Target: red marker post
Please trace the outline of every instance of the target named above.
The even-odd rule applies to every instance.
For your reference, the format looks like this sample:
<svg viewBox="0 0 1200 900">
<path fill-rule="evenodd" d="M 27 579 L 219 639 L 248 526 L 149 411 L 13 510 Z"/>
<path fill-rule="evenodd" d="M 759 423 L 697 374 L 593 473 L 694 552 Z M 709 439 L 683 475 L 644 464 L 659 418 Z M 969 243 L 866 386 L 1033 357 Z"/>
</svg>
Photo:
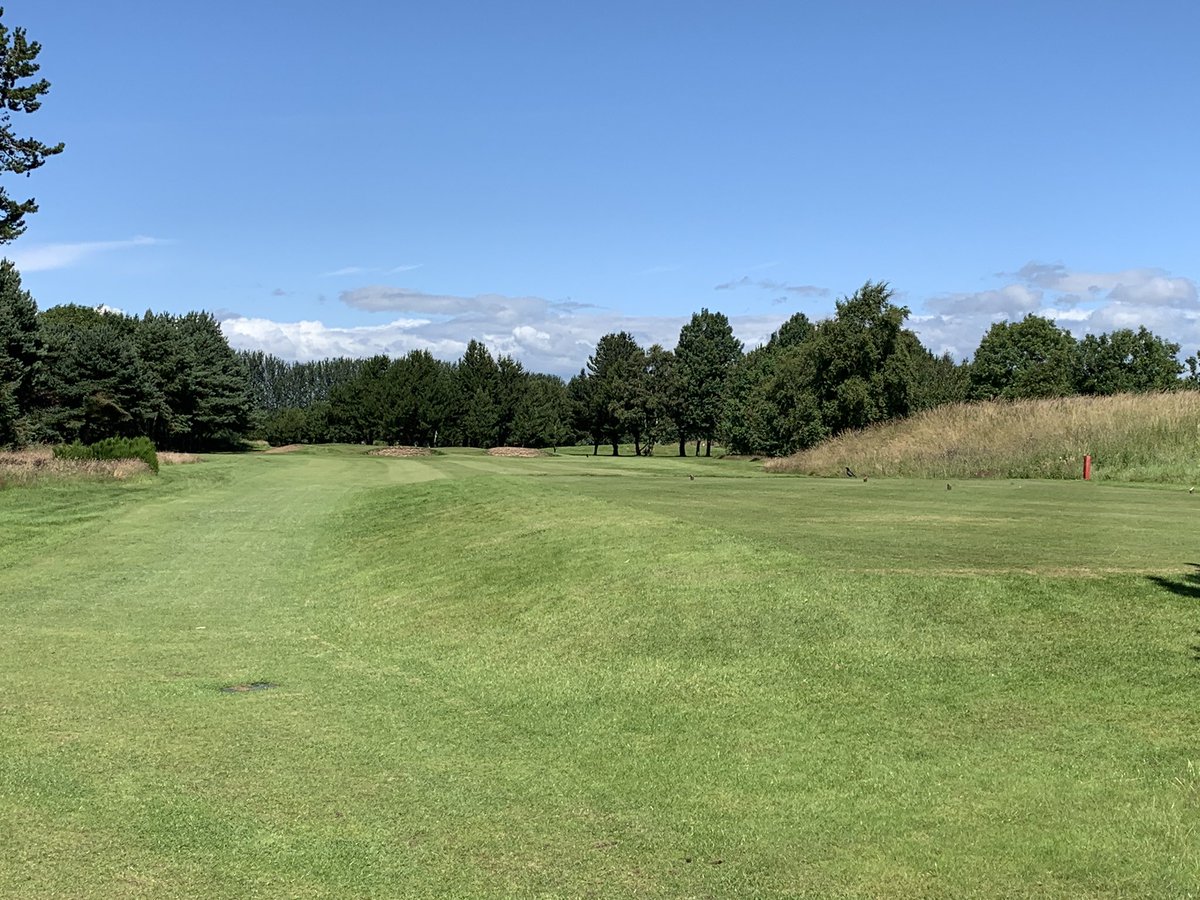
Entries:
<svg viewBox="0 0 1200 900">
<path fill-rule="evenodd" d="M 1091 480 L 1091 475 L 1092 459 L 1091 455 L 1084 455 L 1083 472 L 1083 480 Z"/>
</svg>

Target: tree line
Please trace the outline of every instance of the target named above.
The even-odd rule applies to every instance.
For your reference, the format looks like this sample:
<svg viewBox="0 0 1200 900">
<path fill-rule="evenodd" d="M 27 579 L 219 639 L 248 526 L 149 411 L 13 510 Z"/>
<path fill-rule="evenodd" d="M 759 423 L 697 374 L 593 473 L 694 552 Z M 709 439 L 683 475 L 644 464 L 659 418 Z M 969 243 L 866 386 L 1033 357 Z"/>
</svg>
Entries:
<svg viewBox="0 0 1200 900">
<path fill-rule="evenodd" d="M 340 442 L 406 444 L 428 446 L 505 446 L 555 447 L 572 439 L 565 383 L 559 377 L 527 372 L 520 362 L 505 354 L 495 358 L 481 342 L 471 339 L 463 356 L 453 363 L 436 359 L 427 351 L 417 350 L 393 359 L 382 355 L 363 360 L 337 359 L 293 364 L 258 352 L 243 352 L 239 357 L 249 373 L 251 394 L 257 406 L 257 432 L 272 444 Z"/>
<path fill-rule="evenodd" d="M 583 443 L 618 454 L 624 444 L 645 455 L 669 444 L 673 453 L 710 453 L 714 441 L 737 454 L 781 455 L 804 449 L 846 429 L 859 428 L 951 402 L 1166 390 L 1200 385 L 1200 364 L 1192 357 L 1187 378 L 1177 358 L 1179 347 L 1142 328 L 1076 338 L 1047 319 L 1032 315 L 1019 322 L 996 324 L 987 332 L 970 363 L 931 353 L 904 324 L 909 314 L 885 282 L 870 282 L 837 302 L 833 317 L 813 323 L 801 312 L 784 322 L 765 344 L 746 352 L 724 314 L 703 309 L 682 327 L 675 348 L 642 347 L 630 332 L 602 335 L 582 371 L 568 380 L 528 372 L 508 355 L 494 359 L 483 344 L 473 340 L 457 363 L 438 361 L 422 350 L 401 357 L 290 363 L 256 352 L 241 355 L 250 370 L 264 435 L 274 443 L 344 441 L 484 446 L 513 445 L 540 447 Z"/>
<path fill-rule="evenodd" d="M 714 442 L 737 454 L 781 455 L 807 448 L 832 435 L 952 402 L 1200 388 L 1200 362 L 1191 357 L 1184 377 L 1177 346 L 1142 328 L 1077 338 L 1038 315 L 991 326 L 969 363 L 931 353 L 905 324 L 908 313 L 885 282 L 869 282 L 837 303 L 833 316 L 813 323 L 801 312 L 792 316 L 761 346 L 746 351 L 723 314 L 701 309 L 681 329 L 675 348 L 642 347 L 628 331 L 605 334 L 579 373 L 569 379 L 527 371 L 513 356 L 494 356 L 482 342 L 471 339 L 462 357 L 450 363 L 419 349 L 403 356 L 290 362 L 260 351 L 232 351 L 210 313 L 125 315 L 68 304 L 39 312 L 12 263 L 0 262 L 0 445 L 147 436 L 161 449 L 198 450 L 237 446 L 244 438 L 264 438 L 274 444 L 340 442 L 492 447 L 585 444 L 617 454 L 630 443 L 635 453 L 710 453 Z"/>
<path fill-rule="evenodd" d="M 245 368 L 231 350 L 214 317 L 202 311 L 178 315 L 147 312 L 142 318 L 65 304 L 39 312 L 29 292 L 22 289 L 20 275 L 10 261 L 0 261 L 0 444 L 95 442 L 108 438 L 148 437 L 159 449 L 191 451 L 227 448 L 239 445 L 248 431 L 251 413 Z"/>
</svg>

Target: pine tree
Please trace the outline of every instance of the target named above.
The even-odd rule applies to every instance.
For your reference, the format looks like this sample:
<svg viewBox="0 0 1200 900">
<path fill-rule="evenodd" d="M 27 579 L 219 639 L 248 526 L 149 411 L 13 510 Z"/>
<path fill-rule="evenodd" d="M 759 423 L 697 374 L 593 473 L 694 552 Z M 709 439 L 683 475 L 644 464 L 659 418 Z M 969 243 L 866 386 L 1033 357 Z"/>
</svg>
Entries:
<svg viewBox="0 0 1200 900">
<path fill-rule="evenodd" d="M 40 67 L 35 61 L 41 49 L 40 43 L 27 40 L 25 29 L 18 27 L 12 30 L 0 22 L 0 171 L 27 175 L 44 164 L 46 158 L 62 152 L 65 144 L 47 145 L 32 138 L 20 138 L 13 132 L 12 113 L 34 113 L 41 107 L 40 97 L 49 92 L 50 84 L 45 78 L 26 84 L 19 83 L 36 75 Z M 25 231 L 24 216 L 37 212 L 38 206 L 34 199 L 19 201 L 10 198 L 4 189 L 0 187 L 0 243 L 11 242 Z M 0 18 L 4 11 L 0 7 Z"/>
<path fill-rule="evenodd" d="M 702 439 L 706 442 L 706 456 L 711 454 L 711 444 L 720 424 L 726 383 L 734 365 L 742 354 L 742 344 L 734 336 L 726 315 L 703 309 L 682 327 L 675 355 L 679 380 L 686 403 L 679 422 L 681 456 L 683 452 L 684 433 L 690 431 L 698 441 Z"/>
<path fill-rule="evenodd" d="M 41 358 L 40 338 L 38 334 L 37 307 L 29 292 L 22 289 L 20 274 L 10 261 L 3 259 L 0 263 L 0 446 L 18 443 L 23 440 L 28 415 L 32 407 L 34 381 Z"/>
</svg>

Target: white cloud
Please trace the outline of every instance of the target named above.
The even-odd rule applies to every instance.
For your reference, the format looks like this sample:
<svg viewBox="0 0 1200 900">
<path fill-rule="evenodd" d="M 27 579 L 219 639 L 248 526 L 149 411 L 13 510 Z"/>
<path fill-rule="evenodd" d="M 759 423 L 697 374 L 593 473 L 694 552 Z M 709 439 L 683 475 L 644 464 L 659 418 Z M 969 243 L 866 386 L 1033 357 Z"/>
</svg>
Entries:
<svg viewBox="0 0 1200 900">
<path fill-rule="evenodd" d="M 990 316 L 1000 314 L 1010 317 L 1021 318 L 1027 313 L 1035 311 L 1041 306 L 1042 292 L 1023 285 L 1013 284 L 1000 289 L 973 293 L 958 293 L 943 295 L 929 299 L 924 304 L 926 309 L 948 315 L 985 314 Z"/>
<path fill-rule="evenodd" d="M 399 319 L 379 326 L 342 327 L 328 326 L 319 321 L 277 322 L 269 319 L 237 316 L 221 320 L 222 331 L 235 349 L 260 349 L 286 359 L 306 361 L 339 356 L 365 357 L 380 354 L 401 355 L 416 348 L 442 352 L 457 348 L 440 345 L 418 338 L 412 332 L 427 322 L 417 319 Z M 466 342 L 462 341 L 461 348 L 465 350 Z"/>
<path fill-rule="evenodd" d="M 424 294 L 387 288 L 371 288 L 347 293 L 368 309 L 386 309 L 390 297 L 394 312 L 418 313 L 380 325 L 345 327 L 327 325 L 319 321 L 279 322 L 267 319 L 235 316 L 222 320 L 222 328 L 232 346 L 241 349 L 262 349 L 287 359 L 310 360 L 339 355 L 359 357 L 380 354 L 399 356 L 415 349 L 425 349 L 446 361 L 459 358 L 472 337 L 483 341 L 494 354 L 511 354 L 531 370 L 568 376 L 581 370 L 600 336 L 614 331 L 629 331 L 644 347 L 656 343 L 673 348 L 686 316 L 631 316 L 572 303 L 557 303 L 534 297 L 511 298 L 493 294 L 470 298 Z M 751 347 L 764 342 L 785 317 L 782 313 L 734 317 L 730 320 L 738 337 Z"/>
<path fill-rule="evenodd" d="M 10 258 L 19 270 L 24 273 L 53 270 L 71 267 L 99 254 L 138 247 L 154 246 L 171 242 L 141 235 L 127 240 L 62 243 L 30 244 L 15 248 Z"/>
<path fill-rule="evenodd" d="M 1074 272 L 1059 264 L 1043 264 L 1030 262 L 1015 273 L 1016 277 L 1031 285 L 1050 291 L 1095 297 L 1107 296 L 1111 299 L 1129 302 L 1171 305 L 1187 305 L 1197 303 L 1197 291 L 1195 283 L 1187 278 L 1171 277 L 1165 270 L 1154 268 L 1138 268 L 1109 273 Z"/>
<path fill-rule="evenodd" d="M 1089 333 L 1103 333 L 1118 329 L 1145 326 L 1160 337 L 1181 344 L 1185 351 L 1200 345 L 1200 302 L 1196 281 L 1155 268 L 1139 268 L 1110 272 L 1086 272 L 1070 270 L 1064 265 L 1031 262 L 1006 277 L 1016 280 L 998 289 L 969 293 L 943 294 L 924 301 L 922 314 L 912 317 L 909 323 L 929 349 L 965 357 L 972 355 L 985 331 L 996 321 L 1016 321 L 1031 313 L 1049 318 L 1079 337 Z"/>
</svg>

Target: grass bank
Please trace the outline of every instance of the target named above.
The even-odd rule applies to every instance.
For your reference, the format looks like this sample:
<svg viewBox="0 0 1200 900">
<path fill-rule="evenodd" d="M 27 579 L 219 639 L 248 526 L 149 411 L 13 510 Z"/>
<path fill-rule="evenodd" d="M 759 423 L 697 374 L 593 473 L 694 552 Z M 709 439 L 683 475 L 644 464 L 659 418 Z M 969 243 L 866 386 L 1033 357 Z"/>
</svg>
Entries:
<svg viewBox="0 0 1200 900">
<path fill-rule="evenodd" d="M 207 457 L 201 465 L 165 467 L 158 479 L 64 484 L 0 493 L 0 599 L 5 642 L 0 667 L 0 897 L 1054 897 L 1187 896 L 1200 881 L 1196 542 L 1178 524 L 1196 514 L 1196 497 L 1162 488 L 1037 481 L 965 483 L 952 492 L 922 480 L 857 481 L 767 477 L 752 463 L 572 456 L 503 459 L 465 451 L 418 459 L 372 458 L 361 448 L 315 447 L 286 454 Z M 275 687 L 229 694 L 221 688 L 252 682 Z"/>
<path fill-rule="evenodd" d="M 987 477 L 1080 479 L 1085 455 L 1093 456 L 1093 478 L 1105 480 L 1191 484 L 1200 480 L 1200 392 L 1182 391 L 1172 393 L 957 404 L 930 410 L 907 419 L 844 434 L 798 454 L 766 463 L 767 471 L 832 476 L 843 475 L 846 467 L 863 476 L 897 476 L 946 479 Z"/>
</svg>

